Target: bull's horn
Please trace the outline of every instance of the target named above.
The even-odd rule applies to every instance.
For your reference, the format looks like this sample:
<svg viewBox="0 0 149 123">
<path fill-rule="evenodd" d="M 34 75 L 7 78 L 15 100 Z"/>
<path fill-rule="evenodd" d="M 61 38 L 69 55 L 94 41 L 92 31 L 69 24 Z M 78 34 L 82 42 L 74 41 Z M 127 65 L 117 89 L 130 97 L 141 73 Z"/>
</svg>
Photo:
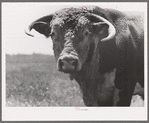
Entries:
<svg viewBox="0 0 149 123">
<path fill-rule="evenodd" d="M 116 34 L 116 30 L 114 26 L 107 20 L 104 18 L 100 16 L 95 14 L 91 14 L 91 16 L 92 16 L 99 19 L 100 20 L 108 24 L 109 26 L 108 31 L 109 35 L 105 38 L 104 38 L 100 41 L 107 41 L 113 38 L 114 38 L 114 37 Z"/>
<path fill-rule="evenodd" d="M 31 30 L 35 28 L 36 24 L 45 24 L 46 25 L 48 23 L 44 22 L 33 22 L 26 30 L 25 28 L 25 33 L 30 36 L 33 37 L 35 36 L 31 33 Z"/>
<path fill-rule="evenodd" d="M 33 37 L 35 36 L 32 34 L 31 35 L 31 31 L 30 26 L 24 30 L 27 35 Z"/>
<path fill-rule="evenodd" d="M 48 25 L 52 19 L 53 15 L 52 13 L 51 15 L 45 16 L 41 18 L 40 18 L 32 23 L 29 27 L 25 29 L 25 33 L 30 36 L 34 37 L 34 36 L 31 32 L 32 29 L 34 29 L 38 32 L 47 36 L 48 36 L 48 34 L 50 31 L 51 30 L 46 28 L 48 28 Z"/>
</svg>

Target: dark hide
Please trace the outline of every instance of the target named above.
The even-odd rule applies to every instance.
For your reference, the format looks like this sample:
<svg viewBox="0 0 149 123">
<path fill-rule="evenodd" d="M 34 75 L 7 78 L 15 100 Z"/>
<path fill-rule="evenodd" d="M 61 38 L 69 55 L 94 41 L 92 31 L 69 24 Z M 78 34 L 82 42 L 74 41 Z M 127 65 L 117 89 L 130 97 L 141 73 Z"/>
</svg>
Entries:
<svg viewBox="0 0 149 123">
<path fill-rule="evenodd" d="M 30 31 L 32 28 L 40 33 L 45 35 L 46 37 L 51 36 L 53 43 L 53 47 L 55 56 L 58 63 L 58 68 L 59 70 L 70 74 L 71 78 L 76 80 L 80 86 L 81 90 L 82 90 L 84 103 L 88 106 L 110 106 L 114 105 L 121 106 L 129 106 L 130 104 L 136 82 L 138 82 L 144 87 L 144 36 L 143 17 L 136 15 L 133 17 L 119 11 L 111 9 L 102 9 L 98 7 L 94 6 L 87 6 L 89 7 L 73 8 L 68 8 L 58 11 L 53 14 L 43 18 L 43 24 L 42 22 L 42 18 L 32 23 Z M 115 27 L 116 31 L 115 37 L 107 41 L 102 41 L 100 40 L 108 36 L 108 26 L 103 24 L 104 25 L 93 26 L 93 23 L 98 23 L 99 20 L 90 16 L 88 16 L 92 13 L 98 15 L 104 18 L 110 22 Z M 118 91 L 118 100 L 116 100 L 115 95 Z M 74 59 L 76 60 L 77 66 L 74 65 Z M 70 61 L 62 61 L 66 58 Z M 63 65 L 67 65 L 67 67 Z M 67 71 L 64 69 L 68 69 Z"/>
</svg>

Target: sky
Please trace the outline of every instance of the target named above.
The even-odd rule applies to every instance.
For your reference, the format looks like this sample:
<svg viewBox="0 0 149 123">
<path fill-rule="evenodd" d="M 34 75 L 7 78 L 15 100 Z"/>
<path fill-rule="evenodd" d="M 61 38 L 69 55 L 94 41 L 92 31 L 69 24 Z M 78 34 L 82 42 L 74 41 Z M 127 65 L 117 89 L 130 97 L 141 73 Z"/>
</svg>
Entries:
<svg viewBox="0 0 149 123">
<path fill-rule="evenodd" d="M 58 10 L 62 9 L 62 8 L 86 5 L 95 5 L 104 8 L 112 8 L 117 9 L 123 11 L 134 11 L 138 12 L 143 11 L 141 12 L 147 11 L 147 3 L 129 2 L 125 3 L 121 2 L 117 3 L 113 2 L 112 3 L 108 2 L 92 2 L 88 3 L 82 2 L 77 3 L 68 2 L 63 3 L 57 2 L 55 3 L 51 2 L 45 3 L 40 2 L 40 3 L 35 2 L 29 3 L 25 2 L 13 3 L 15 2 L 11 3 L 2 3 L 2 43 L 3 51 L 8 54 L 29 54 L 36 53 L 49 54 L 53 54 L 53 50 L 51 38 L 46 38 L 42 35 L 33 30 L 32 31 L 35 35 L 35 37 L 31 37 L 27 36 L 24 32 L 24 29 L 29 25 L 35 20 L 43 16 L 53 13 Z"/>
</svg>

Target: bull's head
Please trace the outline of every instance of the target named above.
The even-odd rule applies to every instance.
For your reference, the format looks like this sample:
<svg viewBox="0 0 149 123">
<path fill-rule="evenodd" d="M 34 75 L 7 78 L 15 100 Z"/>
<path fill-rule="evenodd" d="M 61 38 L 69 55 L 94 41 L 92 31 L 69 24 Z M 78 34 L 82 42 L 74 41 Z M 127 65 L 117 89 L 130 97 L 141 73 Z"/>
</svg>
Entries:
<svg viewBox="0 0 149 123">
<path fill-rule="evenodd" d="M 73 13 L 68 14 L 68 13 L 65 15 L 66 12 L 62 14 L 53 14 L 41 18 L 32 23 L 26 31 L 26 35 L 33 36 L 30 31 L 34 29 L 47 37 L 51 36 L 53 42 L 53 46 L 55 57 L 56 57 L 57 65 L 58 70 L 67 73 L 73 73 L 81 70 L 82 66 L 88 58 L 89 51 L 91 43 L 95 41 L 95 38 L 102 42 L 107 41 L 111 39 L 115 36 L 116 32 L 114 26 L 106 19 L 98 15 L 92 14 L 93 13 L 88 13 L 84 15 L 78 14 L 78 15 L 74 17 Z"/>
</svg>

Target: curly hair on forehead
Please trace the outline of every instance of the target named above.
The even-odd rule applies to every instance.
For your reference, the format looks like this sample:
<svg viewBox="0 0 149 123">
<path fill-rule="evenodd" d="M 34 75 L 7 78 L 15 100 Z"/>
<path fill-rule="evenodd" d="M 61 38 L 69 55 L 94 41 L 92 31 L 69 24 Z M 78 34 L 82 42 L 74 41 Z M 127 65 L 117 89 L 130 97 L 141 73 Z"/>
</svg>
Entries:
<svg viewBox="0 0 149 123">
<path fill-rule="evenodd" d="M 78 21 L 82 16 L 87 17 L 88 17 L 88 15 L 92 13 L 95 14 L 99 15 L 103 17 L 107 18 L 104 10 L 100 8 L 95 6 L 91 7 L 89 7 L 83 6 L 85 7 L 72 8 L 74 7 L 68 8 L 66 8 L 56 12 L 55 13 L 53 17 L 53 19 L 60 18 L 61 18 L 61 19 L 64 23 L 65 26 L 69 29 L 69 28 L 73 28 L 74 30 L 75 26 L 77 26 L 78 22 Z M 91 18 L 87 18 L 91 21 L 94 21 L 89 19 Z"/>
<path fill-rule="evenodd" d="M 64 23 L 65 27 L 69 29 L 70 28 L 74 29 L 75 27 L 76 26 L 77 26 L 78 21 L 81 16 L 83 16 L 87 15 L 88 11 L 86 10 L 75 8 L 70 8 L 68 9 L 63 10 L 65 11 L 60 11 L 55 14 L 53 18 L 53 19 L 60 18 L 61 18 L 61 19 Z"/>
</svg>

